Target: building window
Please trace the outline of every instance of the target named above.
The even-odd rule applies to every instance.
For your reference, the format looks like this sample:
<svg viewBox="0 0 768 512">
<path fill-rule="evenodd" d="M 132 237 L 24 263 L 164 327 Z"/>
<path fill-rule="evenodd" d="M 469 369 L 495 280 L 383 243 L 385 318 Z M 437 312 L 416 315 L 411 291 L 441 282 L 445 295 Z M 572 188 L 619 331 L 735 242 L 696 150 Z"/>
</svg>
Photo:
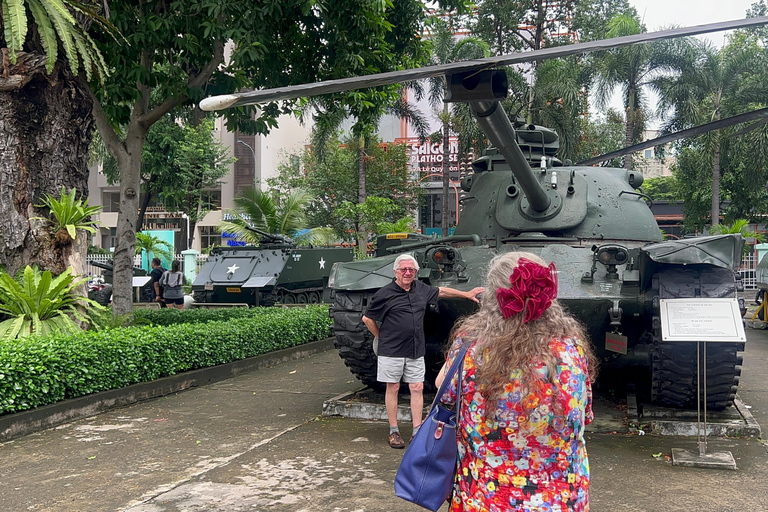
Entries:
<svg viewBox="0 0 768 512">
<path fill-rule="evenodd" d="M 647 159 L 652 159 L 653 157 L 653 150 L 651 149 L 646 149 L 644 153 L 644 157 Z"/>
<path fill-rule="evenodd" d="M 107 234 L 105 229 L 102 228 L 102 249 L 108 251 L 115 248 L 117 244 L 117 231 L 116 227 L 110 227 Z"/>
<path fill-rule="evenodd" d="M 214 210 L 221 209 L 221 190 L 204 190 L 201 198 L 204 209 L 209 209 Z"/>
<path fill-rule="evenodd" d="M 114 191 L 110 192 L 103 192 L 102 198 L 103 210 L 105 212 L 115 213 L 119 212 L 120 198 L 120 191 Z"/>
<path fill-rule="evenodd" d="M 203 249 L 214 246 L 221 246 L 221 233 L 217 226 L 200 226 L 200 234 L 201 248 Z"/>
</svg>

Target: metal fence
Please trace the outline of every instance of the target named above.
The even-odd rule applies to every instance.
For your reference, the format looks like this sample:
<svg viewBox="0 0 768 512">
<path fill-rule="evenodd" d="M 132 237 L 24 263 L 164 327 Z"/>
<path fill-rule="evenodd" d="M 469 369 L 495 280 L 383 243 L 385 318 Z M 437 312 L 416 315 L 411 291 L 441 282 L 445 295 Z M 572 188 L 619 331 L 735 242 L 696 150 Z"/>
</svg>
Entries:
<svg viewBox="0 0 768 512">
<path fill-rule="evenodd" d="M 112 254 L 88 254 L 85 265 L 85 274 L 89 276 L 100 276 L 106 270 L 91 264 L 91 260 L 100 263 L 111 264 L 113 256 Z M 197 274 L 207 259 L 207 255 L 203 254 L 199 254 L 197 257 Z M 184 256 L 178 253 L 175 258 L 177 260 L 181 263 L 181 268 L 184 272 Z M 134 266 L 141 266 L 141 255 L 134 256 Z"/>
</svg>

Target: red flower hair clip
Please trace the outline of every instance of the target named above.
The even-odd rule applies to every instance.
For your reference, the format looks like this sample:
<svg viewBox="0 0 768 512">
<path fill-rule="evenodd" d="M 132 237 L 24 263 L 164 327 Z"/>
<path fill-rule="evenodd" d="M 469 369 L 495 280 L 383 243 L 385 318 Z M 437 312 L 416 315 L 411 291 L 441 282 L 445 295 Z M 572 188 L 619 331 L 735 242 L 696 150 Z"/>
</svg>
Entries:
<svg viewBox="0 0 768 512">
<path fill-rule="evenodd" d="M 506 319 L 525 310 L 524 323 L 538 319 L 551 305 L 557 294 L 557 275 L 554 263 L 546 267 L 525 258 L 520 258 L 517 266 L 510 277 L 511 288 L 498 288 L 496 294 L 502 315 Z"/>
</svg>

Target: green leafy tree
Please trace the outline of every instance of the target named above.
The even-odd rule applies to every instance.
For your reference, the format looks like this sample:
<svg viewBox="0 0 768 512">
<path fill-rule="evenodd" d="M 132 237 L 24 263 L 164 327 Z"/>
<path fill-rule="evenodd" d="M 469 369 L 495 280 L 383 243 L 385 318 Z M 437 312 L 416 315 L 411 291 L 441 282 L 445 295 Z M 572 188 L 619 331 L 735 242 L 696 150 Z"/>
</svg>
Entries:
<svg viewBox="0 0 768 512">
<path fill-rule="evenodd" d="M 46 236 L 47 225 L 31 219 L 44 213 L 29 207 L 41 203 L 46 194 L 55 196 L 62 187 L 86 194 L 88 183 L 88 156 L 93 124 L 90 99 L 77 76 L 81 72 L 95 81 L 105 77 L 106 67 L 93 41 L 86 33 L 86 26 L 95 21 L 115 44 L 109 26 L 95 11 L 102 2 L 59 0 L 0 0 L 0 148 L 0 193 L 0 225 L 4 226 L 0 248 L 0 264 L 13 273 L 31 262 L 58 275 L 71 264 L 81 273 L 87 242 L 84 236 L 65 251 Z"/>
<path fill-rule="evenodd" d="M 178 106 L 196 104 L 204 95 L 235 91 L 240 89 L 271 87 L 394 70 L 412 64 L 423 51 L 417 28 L 424 16 L 424 4 L 417 0 L 384 0 L 380 2 L 332 2 L 319 5 L 313 0 L 265 0 L 260 2 L 204 0 L 148 0 L 141 2 L 121 0 L 110 3 L 110 19 L 129 43 L 117 46 L 99 32 L 96 37 L 109 67 L 121 71 L 110 76 L 102 88 L 92 83 L 95 120 L 104 143 L 118 164 L 121 199 L 117 230 L 118 242 L 115 253 L 114 306 L 116 315 L 131 311 L 131 262 L 134 250 L 141 178 L 141 155 L 150 127 Z M 292 111 L 292 102 L 228 110 L 226 114 L 228 127 L 250 133 L 267 133 L 280 113 Z M 387 89 L 367 96 L 364 92 L 348 93 L 356 119 L 368 119 L 368 111 L 377 111 L 380 95 L 388 96 L 394 93 Z M 224 47 L 231 42 L 231 52 L 225 62 Z"/>
<path fill-rule="evenodd" d="M 673 78 L 659 78 L 653 82 L 660 95 L 659 110 L 668 116 L 664 131 L 675 131 L 718 120 L 763 106 L 768 93 L 768 68 L 763 48 L 738 36 L 720 51 L 708 44 L 697 40 L 689 41 L 690 64 L 683 67 L 679 75 Z M 710 221 L 713 227 L 720 223 L 721 177 L 724 169 L 723 164 L 727 160 L 730 168 L 737 168 L 738 164 L 729 152 L 733 144 L 732 136 L 740 130 L 738 126 L 710 132 L 680 144 L 688 150 L 686 157 L 678 162 L 678 166 L 688 183 L 698 182 L 709 193 Z M 686 207 L 693 207 L 693 203 L 700 199 L 703 191 L 694 191 L 689 186 L 685 195 Z M 700 173 L 707 169 L 708 179 L 693 179 L 691 175 Z M 692 204 L 688 205 L 689 197 Z"/>
<path fill-rule="evenodd" d="M 334 137 L 334 142 L 328 144 L 324 158 L 320 158 L 313 149 L 307 149 L 300 155 L 293 155 L 288 162 L 280 164 L 278 177 L 269 181 L 270 186 L 285 194 L 297 189 L 309 190 L 313 197 L 312 207 L 307 212 L 308 224 L 314 226 L 331 226 L 338 237 L 347 240 L 357 239 L 357 229 L 364 220 L 338 215 L 340 206 L 346 202 L 358 204 L 357 188 L 358 176 L 358 141 L 352 137 L 341 141 Z M 370 195 L 391 200 L 395 208 L 383 219 L 392 222 L 410 213 L 416 206 L 420 188 L 409 171 L 409 161 L 405 144 L 380 144 L 377 138 L 372 138 L 367 152 L 366 173 L 366 197 Z M 375 225 L 368 225 L 367 229 L 375 230 Z"/>
<path fill-rule="evenodd" d="M 573 158 L 574 162 L 581 162 L 597 156 L 621 149 L 624 142 L 624 121 L 621 114 L 610 108 L 605 115 L 597 119 L 589 118 L 582 124 L 579 138 L 575 142 Z M 606 163 L 606 166 L 615 167 L 621 167 L 621 158 L 616 158 Z"/>
<path fill-rule="evenodd" d="M 429 27 L 431 31 L 430 41 L 432 50 L 429 62 L 432 65 L 440 65 L 460 61 L 483 58 L 490 54 L 489 45 L 480 38 L 468 36 L 457 41 L 454 35 L 458 27 L 453 23 L 453 17 L 436 16 L 430 19 Z M 443 204 L 449 204 L 450 198 L 450 163 L 447 157 L 451 133 L 451 108 L 448 103 L 443 101 L 448 91 L 448 84 L 445 76 L 429 78 L 429 103 L 435 109 L 440 108 L 439 118 L 442 124 L 441 141 L 443 146 L 442 179 L 443 188 L 442 192 Z M 449 208 L 443 208 L 441 225 L 443 236 L 448 236 L 450 228 L 449 219 Z"/>
<path fill-rule="evenodd" d="M 658 177 L 645 179 L 642 186 L 642 191 L 650 197 L 654 201 L 673 201 L 682 199 L 679 185 L 674 176 L 662 176 Z"/>
<path fill-rule="evenodd" d="M 620 88 L 625 110 L 625 146 L 630 146 L 639 140 L 645 128 L 645 120 L 648 115 L 647 95 L 653 82 L 662 73 L 674 73 L 689 64 L 691 59 L 690 40 L 684 39 L 636 45 L 610 50 L 598 53 L 595 58 L 596 74 L 595 89 L 598 105 L 604 108 L 615 89 Z M 617 15 L 609 22 L 606 36 L 611 37 L 627 36 L 647 32 L 635 13 Z M 633 169 L 632 155 L 626 155 L 624 159 L 624 168 Z"/>
<path fill-rule="evenodd" d="M 41 271 L 35 267 L 26 266 L 18 280 L 7 273 L 0 273 L 0 313 L 10 317 L 0 323 L 0 340 L 7 340 L 25 337 L 35 334 L 44 336 L 55 332 L 74 333 L 81 331 L 81 326 L 89 323 L 89 316 L 82 308 L 83 303 L 96 310 L 104 308 L 97 303 L 78 294 L 76 290 L 86 279 L 73 276 L 71 269 L 66 270 L 60 275 L 54 278 L 50 271 Z"/>
<path fill-rule="evenodd" d="M 219 180 L 229 172 L 229 166 L 235 159 L 228 156 L 228 151 L 214 136 L 214 122 L 210 116 L 197 120 L 198 124 L 194 125 L 191 113 L 182 111 L 183 116 L 177 117 L 170 113 L 152 126 L 148 132 L 142 158 L 142 198 L 138 219 L 139 231 L 143 228 L 146 210 L 153 198 L 161 198 L 166 211 L 186 213 L 190 220 L 190 233 L 195 233 L 195 226 L 212 207 L 204 201 L 206 189 L 218 186 Z M 99 148 L 104 148 L 99 137 L 93 145 L 98 153 L 93 157 L 103 164 L 103 172 L 110 183 L 119 183 L 119 170 L 113 157 Z"/>
</svg>

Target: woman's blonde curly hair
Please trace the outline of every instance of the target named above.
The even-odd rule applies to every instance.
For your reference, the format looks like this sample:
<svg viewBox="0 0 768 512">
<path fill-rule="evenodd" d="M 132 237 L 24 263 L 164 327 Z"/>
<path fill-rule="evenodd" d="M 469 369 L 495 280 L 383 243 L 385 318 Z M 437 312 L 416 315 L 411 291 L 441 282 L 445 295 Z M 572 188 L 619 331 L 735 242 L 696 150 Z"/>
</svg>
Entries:
<svg viewBox="0 0 768 512">
<path fill-rule="evenodd" d="M 478 340 L 474 353 L 477 366 L 477 380 L 478 388 L 485 399 L 487 413 L 495 410 L 496 402 L 503 394 L 504 386 L 509 383 L 511 373 L 515 368 L 522 371 L 523 395 L 541 384 L 540 374 L 533 371 L 536 365 L 543 362 L 547 367 L 550 379 L 556 379 L 557 359 L 548 347 L 553 338 L 571 337 L 582 348 L 587 359 L 590 379 L 594 379 L 596 368 L 596 359 L 582 325 L 565 311 L 556 299 L 538 319 L 523 323 L 525 310 L 506 319 L 502 315 L 496 296 L 497 288 L 510 288 L 510 278 L 520 259 L 524 258 L 544 266 L 549 265 L 537 255 L 525 252 L 508 252 L 495 257 L 490 263 L 479 311 L 457 323 L 453 330 L 452 338 L 467 337 Z"/>
</svg>

